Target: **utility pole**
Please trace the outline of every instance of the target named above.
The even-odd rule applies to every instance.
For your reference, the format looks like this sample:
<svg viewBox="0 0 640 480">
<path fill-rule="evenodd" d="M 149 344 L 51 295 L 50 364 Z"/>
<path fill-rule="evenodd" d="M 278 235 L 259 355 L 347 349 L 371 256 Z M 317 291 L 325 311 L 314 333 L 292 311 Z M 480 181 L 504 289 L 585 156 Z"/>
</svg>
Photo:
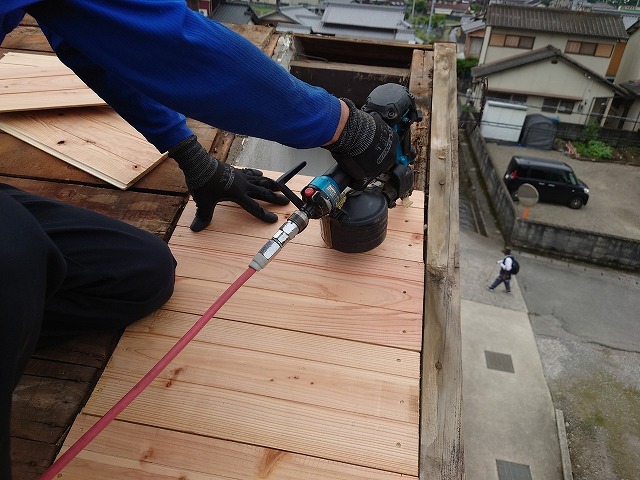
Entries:
<svg viewBox="0 0 640 480">
<path fill-rule="evenodd" d="M 429 34 L 431 33 L 432 23 L 432 19 L 434 12 L 435 2 L 436 4 L 435 0 L 431 0 L 431 6 L 429 18 L 427 33 Z"/>
</svg>

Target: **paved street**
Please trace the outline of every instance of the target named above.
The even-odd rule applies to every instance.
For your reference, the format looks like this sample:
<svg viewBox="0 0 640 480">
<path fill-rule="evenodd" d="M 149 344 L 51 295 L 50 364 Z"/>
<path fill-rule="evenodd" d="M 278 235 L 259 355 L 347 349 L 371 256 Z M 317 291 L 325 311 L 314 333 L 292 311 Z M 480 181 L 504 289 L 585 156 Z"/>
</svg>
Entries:
<svg viewBox="0 0 640 480">
<path fill-rule="evenodd" d="M 605 164 L 596 162 L 576 160 L 564 155 L 560 152 L 552 150 L 539 150 L 514 146 L 499 145 L 495 143 L 487 143 L 488 150 L 498 173 L 503 175 L 511 158 L 515 154 L 563 161 L 573 168 L 577 176 L 590 187 L 590 197 L 587 205 L 578 210 L 573 210 L 563 205 L 539 204 L 530 210 L 528 218 L 533 221 L 538 221 L 633 239 L 640 239 L 640 218 L 637 207 L 640 203 L 640 168 L 636 166 Z M 521 214 L 524 212 L 524 206 L 516 204 Z"/>
<path fill-rule="evenodd" d="M 640 480 L 640 362 L 640 276 L 592 266 L 561 261 L 515 251 L 522 267 L 516 281 L 525 305 L 554 407 L 563 410 L 565 418 L 574 480 Z M 612 223 L 620 223 L 618 231 L 640 231 L 640 222 L 635 207 L 625 203 L 625 208 L 634 210 L 632 218 L 623 218 L 612 215 L 596 215 L 592 220 L 606 229 Z M 484 241 L 501 247 L 502 239 L 496 228 L 481 188 L 475 182 L 474 189 L 489 236 Z M 576 212 L 564 207 L 545 205 L 547 213 L 571 219 Z M 477 281 L 484 282 L 491 276 L 480 270 L 474 272 Z M 510 302 L 503 293 L 496 301 Z M 640 168 L 634 167 L 633 175 L 640 175 Z M 462 278 L 463 286 L 471 280 Z"/>
</svg>

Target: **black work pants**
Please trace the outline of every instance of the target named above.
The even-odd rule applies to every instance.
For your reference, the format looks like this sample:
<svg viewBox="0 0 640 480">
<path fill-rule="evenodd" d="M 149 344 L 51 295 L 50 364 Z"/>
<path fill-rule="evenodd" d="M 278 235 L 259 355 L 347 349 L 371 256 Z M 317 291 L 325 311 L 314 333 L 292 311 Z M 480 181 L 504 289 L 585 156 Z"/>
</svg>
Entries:
<svg viewBox="0 0 640 480">
<path fill-rule="evenodd" d="M 9 453 L 11 400 L 13 391 L 38 343 L 51 343 L 81 333 L 120 329 L 152 312 L 164 304 L 173 293 L 175 262 L 166 243 L 154 235 L 92 211 L 31 194 L 0 183 L 0 479 L 11 479 Z"/>
</svg>

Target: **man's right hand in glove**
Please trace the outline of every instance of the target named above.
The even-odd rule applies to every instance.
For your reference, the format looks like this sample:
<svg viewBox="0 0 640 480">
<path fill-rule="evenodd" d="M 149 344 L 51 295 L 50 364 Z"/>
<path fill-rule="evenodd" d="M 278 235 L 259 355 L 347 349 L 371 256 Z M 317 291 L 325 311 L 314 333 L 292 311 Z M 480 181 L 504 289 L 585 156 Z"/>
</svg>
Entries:
<svg viewBox="0 0 640 480">
<path fill-rule="evenodd" d="M 169 150 L 169 156 L 175 159 L 184 173 L 188 188 L 196 203 L 197 207 L 196 215 L 190 227 L 195 232 L 202 230 L 211 222 L 215 207 L 219 201 L 231 201 L 236 203 L 258 219 L 268 223 L 275 223 L 279 217 L 273 213 L 267 211 L 255 201 L 261 200 L 278 205 L 285 205 L 290 202 L 284 195 L 276 193 L 279 189 L 277 183 L 273 180 L 263 176 L 261 171 L 253 169 L 237 169 L 225 163 L 220 162 L 209 156 L 197 140 L 197 136 L 193 135 Z"/>
<path fill-rule="evenodd" d="M 373 180 L 378 176 L 390 170 L 395 162 L 396 151 L 399 140 L 396 132 L 375 112 L 371 114 L 357 109 L 351 100 L 342 98 L 341 100 L 348 110 L 343 107 L 344 116 L 346 116 L 346 122 L 336 141 L 324 146 L 332 155 L 338 164 L 353 180 L 349 186 L 354 189 L 362 190 Z"/>
</svg>

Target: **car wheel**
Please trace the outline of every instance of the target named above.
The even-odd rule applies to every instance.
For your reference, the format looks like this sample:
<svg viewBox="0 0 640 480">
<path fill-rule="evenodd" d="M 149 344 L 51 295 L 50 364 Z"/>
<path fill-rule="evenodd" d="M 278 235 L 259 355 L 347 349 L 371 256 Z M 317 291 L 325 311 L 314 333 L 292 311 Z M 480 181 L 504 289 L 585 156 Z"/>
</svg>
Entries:
<svg viewBox="0 0 640 480">
<path fill-rule="evenodd" d="M 581 197 L 574 197 L 572 198 L 571 198 L 568 204 L 569 207 L 573 209 L 580 209 L 583 205 L 584 203 Z"/>
</svg>

